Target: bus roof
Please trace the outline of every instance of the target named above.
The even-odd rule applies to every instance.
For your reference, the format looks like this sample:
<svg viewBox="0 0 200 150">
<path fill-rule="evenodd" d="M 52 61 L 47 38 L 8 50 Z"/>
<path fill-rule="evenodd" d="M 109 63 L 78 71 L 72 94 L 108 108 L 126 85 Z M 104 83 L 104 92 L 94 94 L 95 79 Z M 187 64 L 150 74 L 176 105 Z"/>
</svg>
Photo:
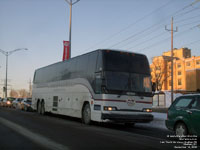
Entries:
<svg viewBox="0 0 200 150">
<path fill-rule="evenodd" d="M 146 56 L 144 54 L 138 53 L 133 52 L 124 50 L 116 49 L 98 49 L 84 54 L 79 55 L 69 59 L 70 60 L 65 60 L 68 61 L 69 61 L 78 57 L 92 53 L 98 51 L 112 51 L 121 52 L 130 53 L 138 55 L 141 55 Z M 35 71 L 48 67 L 61 63 L 66 62 L 64 61 L 61 61 L 54 63 L 37 69 Z"/>
</svg>

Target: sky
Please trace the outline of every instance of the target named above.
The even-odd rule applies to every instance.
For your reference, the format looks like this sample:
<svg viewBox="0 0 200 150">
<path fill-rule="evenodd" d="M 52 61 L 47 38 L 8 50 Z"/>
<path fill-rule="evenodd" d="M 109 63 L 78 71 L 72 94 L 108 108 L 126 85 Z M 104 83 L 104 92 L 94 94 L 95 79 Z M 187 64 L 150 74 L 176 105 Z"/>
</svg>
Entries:
<svg viewBox="0 0 200 150">
<path fill-rule="evenodd" d="M 153 57 L 161 55 L 162 53 L 171 49 L 171 33 L 164 28 L 171 29 L 171 18 L 174 17 L 174 29 L 178 28 L 178 32 L 174 32 L 174 48 L 189 47 L 192 51 L 192 55 L 200 56 L 200 0 L 81 0 L 72 7 L 72 57 L 86 53 L 94 50 L 104 48 L 117 49 L 146 54 L 150 62 Z M 62 60 L 63 48 L 63 40 L 69 40 L 69 4 L 64 0 L 0 0 L 0 49 L 6 51 L 11 51 L 20 48 L 28 48 L 28 50 L 17 51 L 8 57 L 8 79 L 9 89 L 28 89 L 30 80 L 32 80 L 36 69 Z M 0 53 L 0 96 L 2 93 L 2 87 L 5 78 L 6 60 L 4 55 Z"/>
</svg>

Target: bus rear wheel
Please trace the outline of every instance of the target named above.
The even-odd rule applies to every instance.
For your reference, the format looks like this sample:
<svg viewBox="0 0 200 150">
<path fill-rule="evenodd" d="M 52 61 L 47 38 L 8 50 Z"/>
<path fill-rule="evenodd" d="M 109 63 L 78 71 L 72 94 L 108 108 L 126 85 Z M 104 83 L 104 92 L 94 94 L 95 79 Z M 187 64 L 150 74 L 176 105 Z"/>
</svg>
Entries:
<svg viewBox="0 0 200 150">
<path fill-rule="evenodd" d="M 41 112 L 41 103 L 42 102 L 38 101 L 37 106 L 37 111 L 39 115 Z"/>
<path fill-rule="evenodd" d="M 91 122 L 91 111 L 90 106 L 87 102 L 87 104 L 85 104 L 82 112 L 82 119 L 83 123 L 89 125 Z"/>
<path fill-rule="evenodd" d="M 43 115 L 45 114 L 45 104 L 43 100 L 41 103 L 41 107 L 40 114 Z"/>
</svg>

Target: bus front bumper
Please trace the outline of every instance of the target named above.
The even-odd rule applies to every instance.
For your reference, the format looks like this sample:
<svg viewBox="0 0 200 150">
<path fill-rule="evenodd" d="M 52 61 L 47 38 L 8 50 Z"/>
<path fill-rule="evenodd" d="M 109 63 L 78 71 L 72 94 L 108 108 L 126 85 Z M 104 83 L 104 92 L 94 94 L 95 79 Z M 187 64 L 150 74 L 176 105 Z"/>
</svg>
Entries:
<svg viewBox="0 0 200 150">
<path fill-rule="evenodd" d="M 112 122 L 127 123 L 148 123 L 152 121 L 153 119 L 153 115 L 149 113 L 131 113 L 127 112 L 129 113 L 102 113 L 102 115 L 101 119 L 106 122 Z"/>
</svg>

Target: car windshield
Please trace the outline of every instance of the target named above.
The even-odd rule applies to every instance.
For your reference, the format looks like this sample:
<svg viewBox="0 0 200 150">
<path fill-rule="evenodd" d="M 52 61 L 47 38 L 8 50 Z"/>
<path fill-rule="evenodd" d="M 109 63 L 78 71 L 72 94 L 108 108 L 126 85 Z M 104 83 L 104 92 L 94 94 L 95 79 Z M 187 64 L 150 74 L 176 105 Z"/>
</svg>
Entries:
<svg viewBox="0 0 200 150">
<path fill-rule="evenodd" d="M 191 97 L 182 97 L 184 98 L 180 98 L 175 105 L 175 107 L 182 107 L 183 108 L 188 107 L 191 102 L 192 102 L 193 98 Z"/>
</svg>

